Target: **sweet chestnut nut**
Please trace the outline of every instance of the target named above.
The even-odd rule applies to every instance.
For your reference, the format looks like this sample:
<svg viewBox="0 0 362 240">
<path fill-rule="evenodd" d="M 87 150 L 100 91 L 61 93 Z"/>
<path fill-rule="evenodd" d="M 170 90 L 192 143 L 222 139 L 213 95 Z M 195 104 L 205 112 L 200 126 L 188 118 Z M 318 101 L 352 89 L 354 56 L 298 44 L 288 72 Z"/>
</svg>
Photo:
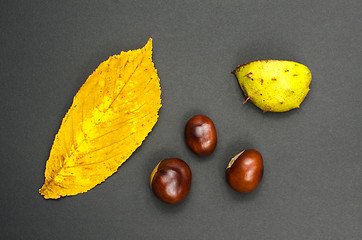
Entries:
<svg viewBox="0 0 362 240">
<path fill-rule="evenodd" d="M 188 194 L 190 190 L 192 177 L 191 169 L 190 168 L 185 161 L 177 158 L 170 158 L 162 161 L 155 167 L 151 174 L 150 179 L 150 186 L 154 194 L 162 201 L 170 204 L 174 204 L 180 202 L 185 199 Z"/>
<path fill-rule="evenodd" d="M 229 185 L 237 192 L 246 193 L 250 192 L 256 188 L 262 179 L 264 171 L 262 155 L 256 150 L 248 149 L 238 154 L 230 161 L 226 170 L 226 178 Z"/>
<path fill-rule="evenodd" d="M 211 154 L 215 150 L 217 143 L 217 135 L 215 126 L 211 119 L 204 115 L 194 115 L 187 123 L 185 129 L 185 138 L 187 146 L 196 154 L 200 156 L 206 156 Z"/>
</svg>

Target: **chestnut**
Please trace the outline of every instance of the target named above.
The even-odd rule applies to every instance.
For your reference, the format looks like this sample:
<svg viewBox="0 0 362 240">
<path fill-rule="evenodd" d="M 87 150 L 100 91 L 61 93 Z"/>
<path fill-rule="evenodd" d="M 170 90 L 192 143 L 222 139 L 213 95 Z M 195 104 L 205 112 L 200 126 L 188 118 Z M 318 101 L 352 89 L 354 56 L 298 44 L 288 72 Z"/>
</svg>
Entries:
<svg viewBox="0 0 362 240">
<path fill-rule="evenodd" d="M 231 159 L 226 170 L 226 178 L 229 185 L 237 192 L 246 193 L 250 192 L 256 188 L 262 179 L 264 171 L 262 155 L 256 150 L 252 149 L 248 149 L 243 151 L 235 156 L 235 157 Z"/>
<path fill-rule="evenodd" d="M 188 194 L 190 190 L 192 177 L 191 169 L 190 168 L 185 161 L 177 158 L 170 158 L 162 161 L 155 167 L 151 174 L 150 179 L 150 186 L 154 194 L 162 201 L 170 204 L 174 204 L 180 202 L 185 199 Z"/>
<path fill-rule="evenodd" d="M 217 135 L 215 126 L 211 119 L 204 115 L 194 115 L 187 123 L 185 129 L 185 138 L 187 146 L 196 154 L 200 156 L 206 156 L 211 154 L 215 150 L 217 143 Z"/>
</svg>

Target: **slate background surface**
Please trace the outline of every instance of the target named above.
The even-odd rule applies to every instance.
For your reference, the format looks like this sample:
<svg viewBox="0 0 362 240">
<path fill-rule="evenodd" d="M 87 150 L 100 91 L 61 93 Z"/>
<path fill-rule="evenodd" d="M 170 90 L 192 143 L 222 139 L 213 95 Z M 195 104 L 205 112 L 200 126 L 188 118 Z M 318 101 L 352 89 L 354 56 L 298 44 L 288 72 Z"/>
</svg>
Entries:
<svg viewBox="0 0 362 240">
<path fill-rule="evenodd" d="M 362 239 L 362 127 L 362 56 L 361 51 L 362 1 L 350 1 L 155 1 L 0 1 L 0 64 L 1 94 L 0 177 L 1 239 Z M 154 40 L 154 59 L 161 81 L 163 105 L 158 123 L 142 145 L 118 171 L 105 182 L 87 193 L 58 200 L 45 200 L 36 192 L 43 185 L 45 164 L 56 133 L 73 97 L 86 79 L 101 62 L 123 50 L 141 48 L 151 36 Z M 230 72 L 239 64 L 258 59 L 283 59 L 301 62 L 309 67 L 313 75 L 311 90 L 300 109 L 284 113 L 263 113 L 250 103 L 242 105 L 244 98 L 236 79 Z M 169 206 L 157 200 L 149 189 L 148 180 L 150 172 L 159 161 L 169 157 L 178 157 L 187 161 L 193 172 L 193 184 L 189 197 L 179 205 Z M 258 189 L 247 195 L 235 193 L 225 182 L 224 171 L 230 158 L 245 148 L 256 148 L 263 154 L 265 165 L 264 179 Z M 218 131 L 219 142 L 216 150 L 212 156 L 205 158 L 196 157 L 186 148 L 183 138 L 183 129 L 187 120 L 194 114 L 206 114 L 213 120 Z"/>
</svg>

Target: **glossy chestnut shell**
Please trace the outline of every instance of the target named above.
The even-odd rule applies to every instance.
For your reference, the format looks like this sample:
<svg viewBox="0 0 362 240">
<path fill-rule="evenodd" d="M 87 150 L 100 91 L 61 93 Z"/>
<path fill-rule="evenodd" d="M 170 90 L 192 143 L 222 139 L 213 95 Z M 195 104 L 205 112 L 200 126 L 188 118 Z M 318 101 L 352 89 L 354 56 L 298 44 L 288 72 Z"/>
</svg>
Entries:
<svg viewBox="0 0 362 240">
<path fill-rule="evenodd" d="M 156 166 L 151 174 L 150 179 L 150 185 L 153 192 L 161 201 L 171 204 L 174 204 L 180 202 L 186 198 L 189 192 L 191 187 L 192 175 L 190 168 L 185 161 L 177 158 L 170 158 L 162 161 Z"/>
<path fill-rule="evenodd" d="M 235 191 L 243 193 L 248 193 L 255 189 L 259 184 L 262 179 L 264 171 L 263 160 L 262 156 L 257 150 L 249 149 L 238 154 L 230 161 L 228 166 L 226 170 L 226 178 L 228 183 Z"/>
<path fill-rule="evenodd" d="M 211 154 L 215 150 L 217 143 L 217 136 L 216 129 L 212 120 L 204 115 L 194 115 L 187 123 L 185 129 L 185 138 L 187 146 L 196 154 L 200 156 L 206 156 Z"/>
</svg>

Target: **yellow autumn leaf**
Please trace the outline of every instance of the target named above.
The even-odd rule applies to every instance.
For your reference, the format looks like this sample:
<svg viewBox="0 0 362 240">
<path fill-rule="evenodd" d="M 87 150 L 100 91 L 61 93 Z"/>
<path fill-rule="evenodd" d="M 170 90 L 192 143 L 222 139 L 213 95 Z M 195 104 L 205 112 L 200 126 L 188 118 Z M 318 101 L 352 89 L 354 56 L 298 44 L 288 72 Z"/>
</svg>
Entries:
<svg viewBox="0 0 362 240">
<path fill-rule="evenodd" d="M 60 128 L 56 136 L 46 165 L 44 186 L 38 191 L 47 199 L 54 199 L 64 196 L 74 195 L 88 191 L 113 174 L 131 155 L 141 144 L 158 120 L 158 112 L 161 106 L 161 93 L 158 75 L 152 60 L 152 38 L 142 49 L 125 52 L 112 56 L 100 65 L 87 80 L 75 96 L 71 107 L 64 117 Z"/>
</svg>

